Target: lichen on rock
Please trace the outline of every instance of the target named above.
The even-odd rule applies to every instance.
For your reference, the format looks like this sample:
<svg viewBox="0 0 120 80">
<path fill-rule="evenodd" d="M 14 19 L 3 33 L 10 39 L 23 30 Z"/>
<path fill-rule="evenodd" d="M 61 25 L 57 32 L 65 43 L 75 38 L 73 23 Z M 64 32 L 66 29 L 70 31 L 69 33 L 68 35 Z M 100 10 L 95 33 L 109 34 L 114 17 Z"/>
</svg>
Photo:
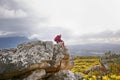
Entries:
<svg viewBox="0 0 120 80">
<path fill-rule="evenodd" d="M 70 59 L 70 54 L 69 54 L 67 49 L 64 47 L 63 47 L 61 43 L 57 44 L 53 44 L 53 42 L 51 41 L 33 41 L 31 42 L 20 44 L 16 47 L 18 48 L 6 49 L 4 49 L 0 50 L 0 79 L 6 80 L 11 79 L 16 80 L 14 79 L 21 80 L 38 80 L 38 79 L 42 80 L 46 80 L 56 73 L 57 72 L 59 72 L 61 70 L 69 70 L 73 67 L 73 63 L 72 65 Z M 73 74 L 75 73 L 70 72 Z"/>
</svg>

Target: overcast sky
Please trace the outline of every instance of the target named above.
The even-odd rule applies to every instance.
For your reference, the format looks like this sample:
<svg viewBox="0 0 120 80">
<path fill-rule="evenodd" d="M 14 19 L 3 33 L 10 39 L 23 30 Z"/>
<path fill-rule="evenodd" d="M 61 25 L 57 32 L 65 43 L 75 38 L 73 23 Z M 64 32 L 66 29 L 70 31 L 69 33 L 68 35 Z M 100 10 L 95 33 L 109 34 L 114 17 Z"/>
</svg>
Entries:
<svg viewBox="0 0 120 80">
<path fill-rule="evenodd" d="M 66 43 L 67 44 L 74 44 L 93 43 L 120 43 L 120 0 L 0 0 L 0 37 L 13 36 L 24 36 L 30 38 L 28 39 L 32 39 L 36 38 L 42 40 L 51 40 L 53 41 L 54 36 L 58 34 L 62 34 L 62 38 Z"/>
</svg>

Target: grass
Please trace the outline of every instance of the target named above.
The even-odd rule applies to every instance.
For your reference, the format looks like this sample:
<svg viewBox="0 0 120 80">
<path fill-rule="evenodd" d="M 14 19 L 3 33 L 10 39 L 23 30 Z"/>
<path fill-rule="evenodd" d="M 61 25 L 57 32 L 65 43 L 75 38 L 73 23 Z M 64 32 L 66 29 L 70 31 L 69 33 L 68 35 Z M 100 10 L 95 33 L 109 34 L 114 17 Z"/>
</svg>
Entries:
<svg viewBox="0 0 120 80">
<path fill-rule="evenodd" d="M 117 70 L 118 68 L 117 69 L 115 68 L 120 66 L 118 62 L 117 64 L 115 63 L 109 63 L 109 65 L 110 69 L 109 74 L 103 75 L 104 72 L 100 70 L 91 71 L 87 74 L 84 73 L 84 71 L 96 65 L 100 65 L 99 58 L 100 57 L 93 57 L 91 56 L 87 57 L 89 56 L 85 57 L 79 57 L 77 56 L 74 60 L 74 66 L 72 70 L 72 72 L 77 73 L 78 73 L 84 76 L 84 79 L 82 80 L 98 80 L 99 77 L 99 80 L 120 80 L 120 74 L 119 76 L 120 71 Z M 117 73 L 114 72 L 117 71 Z"/>
</svg>

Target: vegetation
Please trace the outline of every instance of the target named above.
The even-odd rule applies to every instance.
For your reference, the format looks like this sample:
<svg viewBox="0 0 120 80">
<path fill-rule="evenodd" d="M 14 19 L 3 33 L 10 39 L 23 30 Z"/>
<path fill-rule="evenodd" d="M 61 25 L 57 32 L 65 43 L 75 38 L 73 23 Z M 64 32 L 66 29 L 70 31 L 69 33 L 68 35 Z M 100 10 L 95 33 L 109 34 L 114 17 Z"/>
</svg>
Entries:
<svg viewBox="0 0 120 80">
<path fill-rule="evenodd" d="M 105 55 L 101 57 L 93 57 L 91 56 L 87 57 L 89 56 L 84 57 L 80 57 L 80 56 L 75 57 L 74 62 L 74 66 L 72 70 L 74 73 L 78 73 L 84 76 L 84 79 L 82 80 L 120 80 L 120 55 L 110 52 L 106 52 L 108 53 L 105 53 Z"/>
</svg>

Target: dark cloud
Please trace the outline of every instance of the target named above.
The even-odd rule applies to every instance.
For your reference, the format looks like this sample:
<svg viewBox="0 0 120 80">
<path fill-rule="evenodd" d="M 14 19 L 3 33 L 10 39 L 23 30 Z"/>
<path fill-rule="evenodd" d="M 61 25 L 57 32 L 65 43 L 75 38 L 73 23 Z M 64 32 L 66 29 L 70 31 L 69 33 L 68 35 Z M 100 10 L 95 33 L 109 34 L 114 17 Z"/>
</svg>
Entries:
<svg viewBox="0 0 120 80">
<path fill-rule="evenodd" d="M 111 31 L 107 30 L 99 33 L 93 33 L 85 34 L 80 36 L 74 37 L 75 43 L 73 40 L 73 43 L 77 44 L 81 44 L 94 43 L 118 43 L 116 44 L 120 43 L 120 30 L 116 31 Z"/>
<path fill-rule="evenodd" d="M 68 35 L 71 33 L 70 32 L 69 30 L 58 27 L 45 26 L 41 25 L 38 26 L 37 24 L 43 23 L 47 20 L 43 18 L 22 18 L 18 19 L 20 18 L 16 19 L 17 18 L 13 19 L 0 19 L 0 31 L 3 31 L 2 35 L 3 34 L 7 32 L 12 32 L 14 33 L 3 35 L 4 36 L 23 36 L 30 37 L 35 34 L 39 36 L 36 36 L 35 38 L 47 40 L 52 38 L 56 35 L 58 34 L 62 34 L 63 36 L 63 38 L 67 39 L 68 37 L 68 39 L 72 37 Z"/>
<path fill-rule="evenodd" d="M 0 32 L 1 32 L 0 36 L 22 36 L 20 35 L 26 36 L 30 34 L 37 33 L 32 29 L 38 29 L 36 28 L 38 25 L 39 24 L 46 22 L 47 19 L 43 17 L 36 17 L 28 14 L 29 12 L 25 11 L 26 10 L 19 4 L 18 4 L 16 0 L 0 0 Z M 27 16 L 24 17 L 24 11 Z M 9 33 L 8 32 L 12 34 L 7 34 L 5 33 Z M 43 27 L 45 26 L 40 26 Z M 42 33 L 42 30 L 41 31 Z"/>
<path fill-rule="evenodd" d="M 119 30 L 113 35 L 115 36 L 119 38 L 120 38 L 120 30 Z"/>
<path fill-rule="evenodd" d="M 89 34 L 87 34 L 80 36 L 80 38 L 87 39 L 93 38 L 96 39 L 100 39 L 101 38 L 102 39 L 107 38 L 105 39 L 114 38 L 120 38 L 120 30 L 114 31 L 107 31 L 107 30 L 102 32 L 94 34 L 93 33 Z"/>
<path fill-rule="evenodd" d="M 20 5 L 14 0 L 0 0 L 0 6 L 5 7 L 9 9 L 11 9 L 15 10 L 20 9 Z"/>
<path fill-rule="evenodd" d="M 27 29 L 29 29 L 27 30 L 31 29 L 31 27 L 35 27 L 36 25 L 36 24 L 44 22 L 44 19 L 40 19 L 28 18 L 24 18 L 18 19 L 20 18 L 16 19 L 17 18 L 13 19 L 0 19 L 0 26 L 1 30 L 7 31 L 11 30 L 9 31 L 14 31 L 23 30 L 23 31 Z"/>
<path fill-rule="evenodd" d="M 29 11 L 27 12 L 26 10 L 26 13 L 28 13 L 28 16 L 27 17 L 17 18 L 15 17 L 11 18 L 7 17 L 9 18 L 4 18 L 4 17 L 0 19 L 0 30 L 1 34 L 0 36 L 25 36 L 29 37 L 33 36 L 34 39 L 34 36 L 40 39 L 40 38 L 43 39 L 50 39 L 51 37 L 56 35 L 57 34 L 61 34 L 64 36 L 62 37 L 69 38 L 70 38 L 69 33 L 69 31 L 65 29 L 59 27 L 55 27 L 46 25 L 46 26 L 40 24 L 45 24 L 47 22 L 47 18 L 45 17 L 37 17 L 33 15 L 29 15 Z M 24 11 L 25 9 L 24 7 L 19 4 L 14 0 L 9 0 L 11 1 L 5 0 L 0 0 L 0 7 L 9 12 L 12 11 L 16 12 L 18 9 L 19 11 L 19 9 Z M 6 14 L 5 16 L 7 16 Z M 9 13 L 8 14 L 9 16 Z"/>
</svg>

